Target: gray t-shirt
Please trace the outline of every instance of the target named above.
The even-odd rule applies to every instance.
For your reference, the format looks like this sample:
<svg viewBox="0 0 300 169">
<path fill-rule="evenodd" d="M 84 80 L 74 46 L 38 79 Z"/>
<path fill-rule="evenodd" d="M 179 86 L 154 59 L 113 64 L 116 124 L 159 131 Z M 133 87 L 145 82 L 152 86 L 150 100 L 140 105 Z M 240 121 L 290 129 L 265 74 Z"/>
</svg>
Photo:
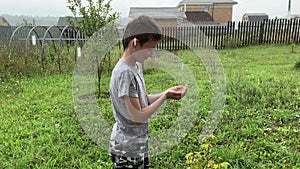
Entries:
<svg viewBox="0 0 300 169">
<path fill-rule="evenodd" d="M 132 121 L 126 108 L 124 100 L 124 96 L 134 97 L 138 98 L 140 102 L 141 108 L 148 106 L 148 102 L 146 94 L 146 90 L 145 85 L 141 64 L 137 64 L 137 68 L 130 66 L 124 61 L 120 60 L 116 65 L 112 73 L 110 84 L 110 96 L 112 101 L 113 111 L 114 117 L 116 122 L 113 127 L 110 142 L 110 153 L 112 154 L 129 157 L 138 158 L 142 157 L 149 156 L 148 143 L 148 127 L 149 121 L 144 123 L 138 124 Z"/>
</svg>

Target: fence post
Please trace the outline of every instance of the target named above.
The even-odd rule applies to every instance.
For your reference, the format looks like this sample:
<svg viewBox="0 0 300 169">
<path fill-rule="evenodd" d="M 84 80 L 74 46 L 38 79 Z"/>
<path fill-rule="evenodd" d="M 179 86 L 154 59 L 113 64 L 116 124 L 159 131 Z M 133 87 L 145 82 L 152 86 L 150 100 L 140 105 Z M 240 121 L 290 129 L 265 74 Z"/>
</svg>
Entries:
<svg viewBox="0 0 300 169">
<path fill-rule="evenodd" d="M 290 44 L 291 42 L 292 27 L 292 25 L 293 23 L 291 18 L 290 20 L 288 20 L 287 34 L 287 43 Z"/>
<path fill-rule="evenodd" d="M 300 29 L 299 30 L 300 26 L 299 27 L 300 23 L 300 19 L 296 19 L 298 20 L 295 20 L 294 28 L 295 27 L 294 29 L 296 34 L 294 37 L 294 42 L 298 44 L 299 43 L 299 39 Z"/>
<path fill-rule="evenodd" d="M 263 42 L 263 40 L 264 36 L 263 38 L 264 32 L 264 22 L 259 22 L 261 23 L 260 27 L 259 40 L 259 44 L 262 44 Z"/>
</svg>

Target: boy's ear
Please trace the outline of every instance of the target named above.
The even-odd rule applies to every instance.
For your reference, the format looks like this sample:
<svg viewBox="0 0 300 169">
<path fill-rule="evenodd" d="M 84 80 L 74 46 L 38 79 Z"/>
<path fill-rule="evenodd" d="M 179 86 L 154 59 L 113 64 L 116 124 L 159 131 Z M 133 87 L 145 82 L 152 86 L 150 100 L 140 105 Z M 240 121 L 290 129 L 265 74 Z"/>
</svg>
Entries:
<svg viewBox="0 0 300 169">
<path fill-rule="evenodd" d="M 137 39 L 135 37 L 133 40 L 134 47 L 138 46 L 137 45 Z"/>
<path fill-rule="evenodd" d="M 137 38 L 133 38 L 135 39 L 132 39 L 130 43 L 132 44 L 130 45 L 134 47 L 134 48 L 138 46 L 139 40 Z"/>
</svg>

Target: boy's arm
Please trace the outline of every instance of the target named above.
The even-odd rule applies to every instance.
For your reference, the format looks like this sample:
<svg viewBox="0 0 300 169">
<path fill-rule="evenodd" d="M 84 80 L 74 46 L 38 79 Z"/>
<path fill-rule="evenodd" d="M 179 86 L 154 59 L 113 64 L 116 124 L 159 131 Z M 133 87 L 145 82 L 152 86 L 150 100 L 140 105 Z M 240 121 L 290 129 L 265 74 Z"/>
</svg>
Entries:
<svg viewBox="0 0 300 169">
<path fill-rule="evenodd" d="M 138 123 L 143 123 L 149 119 L 150 117 L 159 107 L 166 99 L 166 97 L 167 96 L 163 95 L 161 97 L 157 99 L 154 103 L 142 109 L 140 105 L 139 99 L 134 97 L 124 96 L 125 102 L 126 107 L 128 112 L 130 116 L 132 121 Z"/>
<path fill-rule="evenodd" d="M 163 91 L 162 93 L 154 94 L 149 94 L 151 95 L 147 94 L 148 101 L 150 105 L 151 104 L 153 103 L 165 93 Z M 184 87 L 186 86 L 177 86 L 173 87 L 167 90 L 175 90 L 176 91 L 180 90 Z M 183 94 L 182 98 L 184 96 Z"/>
<path fill-rule="evenodd" d="M 154 96 L 153 94 L 153 101 L 155 97 L 155 101 L 148 106 L 142 109 L 140 105 L 139 99 L 134 97 L 124 96 L 125 102 L 126 107 L 128 112 L 131 117 L 131 120 L 138 123 L 144 123 L 163 103 L 165 100 L 170 98 L 178 100 L 182 98 L 186 93 L 187 91 L 187 87 L 178 86 L 169 89 L 162 93 L 156 95 Z M 182 89 L 183 89 L 183 91 L 179 90 Z"/>
<path fill-rule="evenodd" d="M 164 94 L 163 91 L 162 93 L 154 94 L 149 94 L 151 95 L 147 94 L 148 101 L 150 105 L 151 104 L 153 103 Z"/>
</svg>

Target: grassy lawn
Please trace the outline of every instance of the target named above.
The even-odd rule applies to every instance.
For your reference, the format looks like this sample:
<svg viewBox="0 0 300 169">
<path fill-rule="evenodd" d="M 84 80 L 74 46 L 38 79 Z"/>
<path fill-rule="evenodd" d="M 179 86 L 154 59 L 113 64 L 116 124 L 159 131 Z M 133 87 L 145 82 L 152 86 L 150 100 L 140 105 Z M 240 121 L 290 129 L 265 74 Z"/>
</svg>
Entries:
<svg viewBox="0 0 300 169">
<path fill-rule="evenodd" d="M 300 70 L 295 69 L 294 65 L 300 57 L 300 46 L 296 45 L 293 52 L 291 46 L 271 46 L 255 46 L 236 49 L 229 49 L 217 51 L 223 65 L 226 79 L 226 105 L 222 113 L 222 118 L 214 133 L 215 139 L 211 140 L 212 146 L 209 153 L 210 159 L 215 162 L 230 162 L 230 168 L 300 168 L 300 80 Z M 74 111 L 72 92 L 72 73 L 14 77 L 10 76 L 0 79 L 0 168 L 112 168 L 108 153 L 91 140 L 83 130 Z M 186 164 L 185 157 L 189 152 L 201 152 L 201 143 L 199 143 L 198 136 L 204 124 L 210 105 L 211 88 L 208 75 L 202 63 L 193 52 L 188 50 L 176 52 L 192 71 L 199 87 L 201 96 L 198 115 L 193 127 L 187 136 L 178 144 L 169 150 L 151 158 L 152 168 L 186 168 L 191 165 Z M 168 74 L 162 71 L 149 69 L 145 71 L 145 77 L 147 88 L 149 93 L 161 91 L 175 84 L 173 78 Z M 151 133 L 158 134 L 172 125 L 177 116 L 176 111 L 180 104 L 169 100 L 164 107 L 164 113 L 156 117 L 151 124 Z M 109 99 L 104 96 L 108 93 L 109 72 L 104 72 L 102 80 L 102 98 L 98 99 L 101 111 L 111 125 L 113 121 Z"/>
</svg>

